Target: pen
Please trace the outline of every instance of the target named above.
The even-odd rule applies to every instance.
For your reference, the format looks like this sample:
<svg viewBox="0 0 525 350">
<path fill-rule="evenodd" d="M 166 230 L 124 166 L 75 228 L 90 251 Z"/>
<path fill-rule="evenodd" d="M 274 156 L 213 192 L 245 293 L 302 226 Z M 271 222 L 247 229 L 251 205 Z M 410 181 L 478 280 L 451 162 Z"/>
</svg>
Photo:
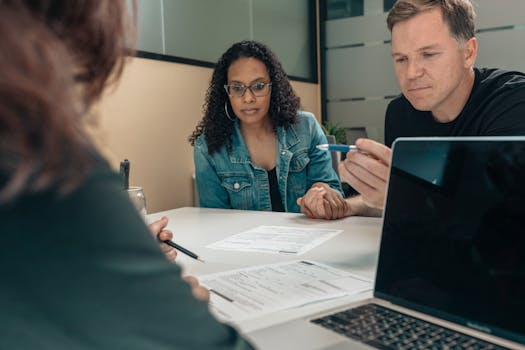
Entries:
<svg viewBox="0 0 525 350">
<path fill-rule="evenodd" d="M 353 145 L 335 144 L 321 144 L 316 146 L 317 149 L 328 151 L 338 151 L 346 153 L 346 152 L 353 151 L 360 151 L 360 150 L 357 146 Z"/>
<path fill-rule="evenodd" d="M 189 250 L 185 248 L 170 240 L 163 240 L 165 241 L 160 241 L 176 249 L 186 255 L 192 258 L 202 262 L 204 263 L 205 261 L 197 255 Z"/>
<path fill-rule="evenodd" d="M 122 178 L 124 191 L 125 189 L 126 191 L 129 187 L 129 177 L 130 163 L 128 159 L 123 159 L 125 160 L 120 163 L 120 174 Z"/>
</svg>

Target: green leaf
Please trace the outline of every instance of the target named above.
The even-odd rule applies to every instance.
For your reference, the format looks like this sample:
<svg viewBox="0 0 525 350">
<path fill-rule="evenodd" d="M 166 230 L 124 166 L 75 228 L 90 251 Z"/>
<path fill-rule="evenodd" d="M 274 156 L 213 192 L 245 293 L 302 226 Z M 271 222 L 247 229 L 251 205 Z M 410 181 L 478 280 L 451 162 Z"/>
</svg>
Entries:
<svg viewBox="0 0 525 350">
<path fill-rule="evenodd" d="M 322 128 L 325 133 L 325 135 L 331 135 L 335 136 L 337 144 L 345 144 L 347 143 L 346 134 L 346 130 L 343 126 L 342 128 L 338 123 L 334 123 L 327 122 L 323 123 Z"/>
</svg>

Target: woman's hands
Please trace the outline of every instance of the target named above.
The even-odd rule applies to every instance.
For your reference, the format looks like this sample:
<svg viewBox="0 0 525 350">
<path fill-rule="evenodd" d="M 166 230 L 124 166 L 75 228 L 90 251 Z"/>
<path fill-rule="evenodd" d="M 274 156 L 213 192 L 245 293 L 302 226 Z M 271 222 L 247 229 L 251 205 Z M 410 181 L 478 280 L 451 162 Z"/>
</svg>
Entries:
<svg viewBox="0 0 525 350">
<path fill-rule="evenodd" d="M 173 233 L 170 231 L 165 229 L 168 223 L 168 217 L 162 217 L 162 218 L 150 224 L 149 227 L 151 233 L 156 240 L 164 241 L 165 240 L 171 240 L 173 237 Z M 188 283 L 192 290 L 193 296 L 197 299 L 205 302 L 209 302 L 210 295 L 209 291 L 205 288 L 199 285 L 197 278 L 190 276 L 183 277 L 184 281 Z M 177 255 L 177 251 L 173 248 L 164 243 L 160 242 L 160 247 L 167 259 L 171 262 L 175 262 Z"/>
<path fill-rule="evenodd" d="M 182 278 L 190 285 L 193 295 L 196 299 L 206 302 L 209 302 L 210 297 L 210 293 L 209 290 L 204 287 L 200 286 L 198 281 L 196 277 L 190 276 L 186 276 Z"/>
<path fill-rule="evenodd" d="M 347 216 L 348 206 L 346 201 L 340 194 L 325 183 L 318 182 L 312 185 L 312 186 L 303 197 L 298 198 L 297 203 L 301 207 L 301 212 L 311 218 L 321 218 L 329 220 L 338 219 Z"/>
<path fill-rule="evenodd" d="M 165 229 L 168 223 L 168 217 L 162 217 L 162 218 L 154 222 L 149 225 L 149 229 L 155 240 L 163 241 L 166 240 L 171 240 L 173 237 L 173 233 L 169 230 Z M 159 241 L 160 248 L 163 252 L 170 263 L 171 262 L 175 262 L 177 255 L 177 251 L 173 248 Z"/>
</svg>

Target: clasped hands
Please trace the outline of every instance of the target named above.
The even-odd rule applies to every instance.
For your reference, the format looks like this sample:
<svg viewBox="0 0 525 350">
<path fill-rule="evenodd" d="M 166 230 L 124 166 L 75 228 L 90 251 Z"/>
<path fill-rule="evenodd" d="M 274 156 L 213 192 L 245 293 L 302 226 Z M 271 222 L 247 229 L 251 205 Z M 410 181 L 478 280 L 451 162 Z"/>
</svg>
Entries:
<svg viewBox="0 0 525 350">
<path fill-rule="evenodd" d="M 320 218 L 329 220 L 338 219 L 347 216 L 348 206 L 343 197 L 336 191 L 325 183 L 317 182 L 319 183 L 314 183 L 304 196 L 297 199 L 297 203 L 300 207 L 302 212 L 310 218 Z"/>
</svg>

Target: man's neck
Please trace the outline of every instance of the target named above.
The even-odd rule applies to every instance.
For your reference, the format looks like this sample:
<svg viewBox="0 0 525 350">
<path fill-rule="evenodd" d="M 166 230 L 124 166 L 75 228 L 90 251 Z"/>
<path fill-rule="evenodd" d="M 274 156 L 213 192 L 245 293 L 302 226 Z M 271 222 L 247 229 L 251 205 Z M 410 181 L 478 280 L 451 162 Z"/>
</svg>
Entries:
<svg viewBox="0 0 525 350">
<path fill-rule="evenodd" d="M 441 123 L 447 123 L 456 119 L 460 114 L 467 103 L 472 91 L 475 80 L 475 73 L 472 67 L 470 68 L 461 82 L 456 89 L 455 89 L 450 93 L 448 102 L 431 111 L 435 120 Z"/>
</svg>

